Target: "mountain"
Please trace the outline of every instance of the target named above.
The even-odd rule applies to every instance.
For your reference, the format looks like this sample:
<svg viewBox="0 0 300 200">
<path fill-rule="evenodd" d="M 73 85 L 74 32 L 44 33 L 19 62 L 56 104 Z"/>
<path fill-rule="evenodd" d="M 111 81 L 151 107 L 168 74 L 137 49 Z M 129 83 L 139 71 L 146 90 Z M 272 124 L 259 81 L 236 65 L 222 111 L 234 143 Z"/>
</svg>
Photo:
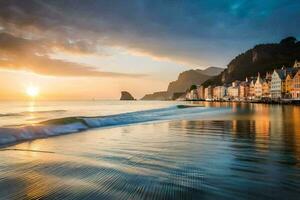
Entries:
<svg viewBox="0 0 300 200">
<path fill-rule="evenodd" d="M 167 98 L 168 96 L 166 91 L 162 91 L 160 92 L 156 92 L 152 94 L 148 94 L 144 96 L 141 100 L 167 100 Z"/>
<path fill-rule="evenodd" d="M 179 74 L 178 78 L 177 80 L 170 83 L 169 84 L 167 91 L 168 94 L 171 95 L 174 93 L 178 93 L 186 91 L 192 85 L 199 85 L 210 78 L 212 77 L 201 73 L 201 70 L 188 70 L 190 71 L 185 71 Z"/>
<path fill-rule="evenodd" d="M 213 67 L 209 67 L 204 70 L 200 70 L 202 74 L 204 74 L 210 76 L 214 76 L 218 75 L 224 70 L 223 68 Z"/>
<path fill-rule="evenodd" d="M 177 93 L 184 92 L 192 85 L 199 85 L 203 83 L 205 81 L 209 79 L 213 76 L 215 76 L 222 72 L 225 69 L 214 67 L 209 67 L 208 69 L 202 70 L 198 69 L 194 70 L 183 71 L 185 72 L 180 73 L 177 80 L 170 83 L 167 90 L 168 94 L 172 96 L 173 93 Z"/>
<path fill-rule="evenodd" d="M 254 48 L 250 49 L 234 58 L 227 66 L 227 67 L 221 74 L 214 77 L 208 80 L 203 84 L 204 86 L 213 85 L 220 85 L 225 83 L 229 83 L 235 80 L 244 80 L 246 77 L 255 76 L 259 71 L 262 75 L 269 71 L 271 72 L 275 69 L 281 68 L 283 66 L 292 66 L 295 60 L 300 59 L 300 42 L 296 38 L 292 37 L 284 38 L 280 43 L 268 44 L 264 44 L 256 45 Z"/>
<path fill-rule="evenodd" d="M 169 84 L 167 91 L 157 92 L 150 94 L 145 95 L 141 100 L 166 100 L 171 99 L 174 93 L 182 93 L 184 92 L 192 86 L 190 85 L 199 85 L 213 76 L 215 76 L 222 72 L 224 69 L 216 67 L 210 67 L 203 70 L 198 69 L 185 71 L 179 74 L 179 75 L 177 80 L 170 83 Z"/>
</svg>

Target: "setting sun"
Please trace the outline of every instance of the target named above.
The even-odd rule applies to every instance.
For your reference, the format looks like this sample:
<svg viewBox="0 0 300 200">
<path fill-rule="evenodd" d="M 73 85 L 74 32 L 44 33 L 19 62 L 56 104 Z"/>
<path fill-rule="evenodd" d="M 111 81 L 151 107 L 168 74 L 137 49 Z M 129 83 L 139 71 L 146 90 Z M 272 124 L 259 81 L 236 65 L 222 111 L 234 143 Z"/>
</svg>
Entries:
<svg viewBox="0 0 300 200">
<path fill-rule="evenodd" d="M 39 95 L 39 88 L 35 86 L 30 86 L 26 88 L 26 94 L 31 97 L 35 97 Z"/>
</svg>

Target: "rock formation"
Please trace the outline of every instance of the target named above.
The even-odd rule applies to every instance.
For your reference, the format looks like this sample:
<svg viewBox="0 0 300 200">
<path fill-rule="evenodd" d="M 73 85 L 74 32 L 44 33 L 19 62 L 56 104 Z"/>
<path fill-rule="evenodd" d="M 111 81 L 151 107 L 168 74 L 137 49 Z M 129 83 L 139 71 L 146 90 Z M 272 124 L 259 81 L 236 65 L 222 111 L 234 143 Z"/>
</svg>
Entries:
<svg viewBox="0 0 300 200">
<path fill-rule="evenodd" d="M 123 91 L 121 92 L 121 96 L 120 100 L 135 100 L 133 96 L 128 92 L 127 91 Z"/>
</svg>

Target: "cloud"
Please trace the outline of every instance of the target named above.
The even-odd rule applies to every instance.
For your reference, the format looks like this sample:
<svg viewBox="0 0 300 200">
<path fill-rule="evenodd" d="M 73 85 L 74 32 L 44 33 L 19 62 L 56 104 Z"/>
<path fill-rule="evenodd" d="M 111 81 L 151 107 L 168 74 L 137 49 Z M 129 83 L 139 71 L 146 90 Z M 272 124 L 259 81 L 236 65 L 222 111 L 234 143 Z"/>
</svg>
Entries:
<svg viewBox="0 0 300 200">
<path fill-rule="evenodd" d="M 12 0 L 0 1 L 0 24 L 7 32 L 19 37 L 35 39 L 43 39 L 47 45 L 55 46 L 58 50 L 81 54 L 104 53 L 99 51 L 98 46 L 121 46 L 133 51 L 141 52 L 157 58 L 168 59 L 193 65 L 214 65 L 225 64 L 235 55 L 259 42 L 275 42 L 288 35 L 300 36 L 299 24 L 300 18 L 298 12 L 300 8 L 300 2 L 288 0 L 267 0 L 262 3 L 260 0 L 236 0 L 200 1 L 196 0 L 184 1 L 180 0 L 168 1 L 146 0 L 114 0 L 110 1 L 102 0 L 54 0 L 50 1 L 42 0 L 28 0 L 24 1 Z"/>
<path fill-rule="evenodd" d="M 95 69 L 95 68 L 80 64 L 52 58 L 48 55 L 51 51 L 51 47 L 56 48 L 61 48 L 63 47 L 52 46 L 48 43 L 41 40 L 32 40 L 16 37 L 6 33 L 0 33 L 0 68 L 14 70 L 23 70 L 45 75 L 62 76 L 96 76 L 123 77 L 138 77 L 144 75 L 138 74 L 115 73 L 113 72 L 102 72 Z M 67 47 L 67 49 L 71 49 L 74 51 L 88 51 L 85 46 L 79 46 L 83 44 L 75 44 L 75 46 Z"/>
</svg>

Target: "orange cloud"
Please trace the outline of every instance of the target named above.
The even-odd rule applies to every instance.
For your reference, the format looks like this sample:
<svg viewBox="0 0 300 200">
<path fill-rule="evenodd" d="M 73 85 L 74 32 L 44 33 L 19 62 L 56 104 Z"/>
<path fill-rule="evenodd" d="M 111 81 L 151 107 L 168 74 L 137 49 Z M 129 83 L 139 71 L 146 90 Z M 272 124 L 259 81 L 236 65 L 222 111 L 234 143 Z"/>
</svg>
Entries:
<svg viewBox="0 0 300 200">
<path fill-rule="evenodd" d="M 82 53 L 93 52 L 91 45 L 88 44 L 82 41 L 70 42 L 67 44 L 56 43 L 46 42 L 42 40 L 32 40 L 13 36 L 7 33 L 0 33 L 0 68 L 14 70 L 20 70 L 29 71 L 40 74 L 44 75 L 63 76 L 95 76 L 124 77 L 139 77 L 144 75 L 138 74 L 131 74 L 99 71 L 93 67 L 77 63 L 52 58 L 48 55 L 55 49 L 63 49 L 71 52 Z"/>
</svg>

